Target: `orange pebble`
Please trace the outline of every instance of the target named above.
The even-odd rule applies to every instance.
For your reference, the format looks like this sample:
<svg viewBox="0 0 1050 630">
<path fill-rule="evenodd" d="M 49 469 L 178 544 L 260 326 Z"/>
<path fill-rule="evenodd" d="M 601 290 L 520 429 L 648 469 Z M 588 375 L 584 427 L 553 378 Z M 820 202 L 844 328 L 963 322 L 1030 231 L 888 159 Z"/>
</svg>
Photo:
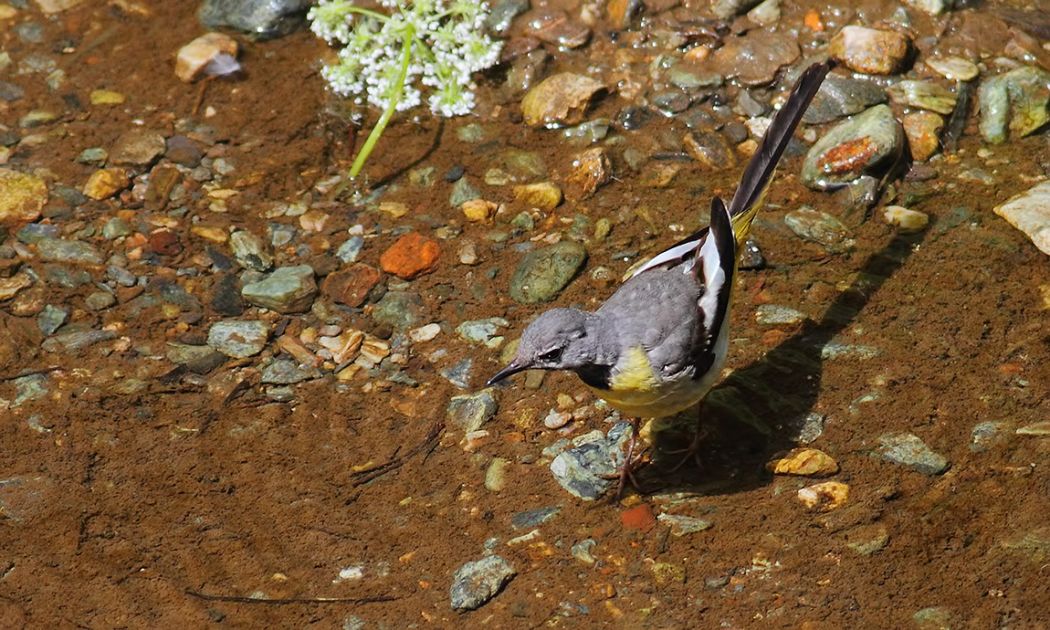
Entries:
<svg viewBox="0 0 1050 630">
<path fill-rule="evenodd" d="M 821 19 L 820 13 L 814 9 L 810 9 L 804 16 L 804 24 L 811 30 L 815 32 L 822 32 L 825 30 L 825 26 Z"/>
</svg>

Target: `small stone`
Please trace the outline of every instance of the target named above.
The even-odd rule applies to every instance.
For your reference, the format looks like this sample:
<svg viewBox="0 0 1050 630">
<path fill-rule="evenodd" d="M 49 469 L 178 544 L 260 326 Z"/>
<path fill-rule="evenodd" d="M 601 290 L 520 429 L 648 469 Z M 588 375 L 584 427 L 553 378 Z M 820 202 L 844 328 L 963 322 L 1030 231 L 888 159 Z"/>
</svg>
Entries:
<svg viewBox="0 0 1050 630">
<path fill-rule="evenodd" d="M 449 199 L 450 206 L 457 209 L 470 200 L 479 199 L 482 197 L 481 193 L 471 182 L 470 177 L 462 177 L 456 181 L 452 188 Z"/>
<path fill-rule="evenodd" d="M 37 321 L 38 327 L 45 336 L 49 336 L 55 333 L 67 320 L 69 313 L 67 309 L 49 304 L 46 304 L 37 316 Z"/>
<path fill-rule="evenodd" d="M 403 291 L 387 291 L 374 306 L 372 312 L 372 318 L 378 324 L 388 326 L 396 330 L 406 330 L 415 326 L 422 316 L 423 306 L 421 298 L 417 294 Z"/>
<path fill-rule="evenodd" d="M 289 34 L 302 24 L 304 15 L 312 4 L 311 0 L 269 0 L 262 2 L 255 0 L 204 0 L 197 13 L 199 21 L 208 29 L 231 28 L 245 33 L 256 39 L 267 39 Z"/>
<path fill-rule="evenodd" d="M 468 265 L 476 265 L 479 261 L 475 244 L 469 241 L 462 243 L 458 251 L 458 259 L 461 264 Z"/>
<path fill-rule="evenodd" d="M 182 47 L 178 52 L 176 57 L 175 74 L 181 81 L 192 82 L 202 77 L 211 63 L 222 54 L 236 59 L 238 52 L 238 44 L 233 38 L 221 33 L 211 32 L 200 36 Z"/>
<path fill-rule="evenodd" d="M 981 113 L 980 131 L 987 142 L 1000 143 L 1005 141 L 1008 127 L 1011 138 L 1018 138 L 1028 135 L 1045 126 L 1050 119 L 1050 72 L 1031 66 L 1022 66 L 1004 74 L 983 80 L 979 90 L 980 109 Z"/>
<path fill-rule="evenodd" d="M 970 451 L 977 453 L 985 452 L 990 449 L 993 445 L 1002 440 L 1006 426 L 1006 422 L 996 421 L 986 421 L 975 424 L 971 432 Z"/>
<path fill-rule="evenodd" d="M 45 351 L 53 353 L 66 352 L 77 352 L 96 344 L 116 338 L 116 333 L 110 330 L 78 330 L 58 334 L 45 340 L 40 347 Z"/>
<path fill-rule="evenodd" d="M 494 457 L 485 473 L 484 483 L 485 488 L 491 492 L 500 492 L 506 487 L 506 470 L 510 461 L 500 457 Z"/>
<path fill-rule="evenodd" d="M 945 78 L 952 81 L 969 81 L 977 77 L 979 73 L 978 67 L 973 63 L 960 57 L 952 56 L 947 57 L 935 57 L 926 59 L 925 63 L 936 72 Z"/>
<path fill-rule="evenodd" d="M 705 168 L 711 170 L 720 170 L 734 167 L 736 163 L 735 154 L 723 135 L 713 131 L 705 131 L 701 132 L 687 132 L 683 139 L 683 145 L 686 152 Z"/>
<path fill-rule="evenodd" d="M 879 349 L 871 346 L 852 344 L 845 344 L 833 341 L 824 345 L 821 349 L 821 359 L 827 360 L 831 360 L 843 358 L 852 358 L 862 360 L 872 359 L 880 354 Z"/>
<path fill-rule="evenodd" d="M 262 280 L 245 285 L 241 292 L 242 297 L 249 303 L 281 313 L 295 313 L 308 311 L 317 292 L 313 268 L 308 265 L 300 265 L 289 267 L 282 267 L 277 269 Z"/>
<path fill-rule="evenodd" d="M 436 240 L 422 235 L 416 232 L 409 232 L 401 237 L 380 256 L 380 265 L 383 271 L 407 280 L 434 271 L 437 267 L 440 255 L 440 245 Z"/>
<path fill-rule="evenodd" d="M 424 343 L 434 339 L 441 333 L 441 326 L 435 322 L 409 331 L 408 336 L 413 343 Z"/>
<path fill-rule="evenodd" d="M 11 299 L 23 289 L 27 288 L 33 284 L 32 278 L 26 273 L 20 272 L 8 278 L 0 278 L 0 301 Z"/>
<path fill-rule="evenodd" d="M 644 533 L 649 531 L 656 525 L 657 521 L 650 506 L 646 503 L 642 503 L 621 513 L 621 523 L 624 528 L 636 530 Z"/>
<path fill-rule="evenodd" d="M 495 416 L 498 409 L 498 402 L 493 388 L 486 388 L 476 393 L 454 396 L 450 400 L 447 410 L 447 414 L 450 424 L 466 433 L 476 431 Z"/>
<path fill-rule="evenodd" d="M 876 451 L 881 458 L 892 463 L 902 465 L 927 475 L 940 475 L 948 469 L 950 463 L 944 456 L 931 450 L 921 439 L 911 433 L 887 433 L 879 437 L 880 446 Z"/>
<path fill-rule="evenodd" d="M 570 173 L 564 178 L 568 188 L 567 192 L 572 199 L 581 200 L 591 196 L 600 187 L 612 180 L 612 167 L 604 149 L 600 147 L 594 147 L 576 156 L 572 163 Z"/>
<path fill-rule="evenodd" d="M 661 513 L 657 517 L 658 521 L 669 526 L 673 535 L 681 537 L 706 530 L 712 528 L 712 523 L 704 519 L 690 516 Z"/>
<path fill-rule="evenodd" d="M 463 203 L 460 208 L 468 222 L 490 222 L 500 205 L 484 199 L 472 199 Z"/>
<path fill-rule="evenodd" d="M 598 560 L 591 554 L 598 543 L 594 540 L 589 538 L 581 541 L 573 545 L 571 549 L 571 553 L 574 558 L 583 563 L 589 565 L 594 565 Z"/>
<path fill-rule="evenodd" d="M 550 76 L 529 91 L 521 102 L 524 120 L 530 127 L 552 127 L 577 124 L 581 122 L 592 97 L 604 88 L 603 84 L 589 77 L 567 72 Z"/>
<path fill-rule="evenodd" d="M 97 89 L 90 92 L 89 99 L 91 104 L 97 106 L 111 106 L 123 104 L 127 97 L 122 93 L 110 90 L 101 89 Z"/>
<path fill-rule="evenodd" d="M 709 57 L 708 66 L 710 70 L 727 78 L 735 78 L 744 86 L 755 86 L 766 85 L 772 82 L 781 68 L 794 62 L 800 57 L 800 50 L 796 38 L 784 33 L 776 33 L 765 30 L 753 30 L 742 36 L 731 36 L 723 39 L 723 45 Z M 740 61 L 746 59 L 746 64 Z"/>
<path fill-rule="evenodd" d="M 473 363 L 471 358 L 466 358 L 447 368 L 439 370 L 439 374 L 459 389 L 469 389 Z"/>
<path fill-rule="evenodd" d="M 890 538 L 889 533 L 884 525 L 876 523 L 877 524 L 863 525 L 851 529 L 846 532 L 847 547 L 861 556 L 870 556 L 880 551 L 886 547 Z"/>
<path fill-rule="evenodd" d="M 452 608 L 456 610 L 475 610 L 496 596 L 505 585 L 515 577 L 516 572 L 508 562 L 499 556 L 491 555 L 476 561 L 469 562 L 463 565 L 455 572 L 449 594 Z"/>
<path fill-rule="evenodd" d="M 134 128 L 120 135 L 109 152 L 109 163 L 119 166 L 147 167 L 165 153 L 166 143 L 164 136 L 155 131 L 139 128 Z"/>
<path fill-rule="evenodd" d="M 940 147 L 940 133 L 944 126 L 944 119 L 936 113 L 924 111 L 905 114 L 902 121 L 905 133 L 908 139 L 908 144 L 913 160 L 920 161 L 925 161 L 934 155 Z"/>
<path fill-rule="evenodd" d="M 166 355 L 169 361 L 178 365 L 182 365 L 196 374 L 207 374 L 222 364 L 226 359 L 224 355 L 207 346 L 178 343 L 168 343 L 168 348 Z"/>
<path fill-rule="evenodd" d="M 555 244 L 529 252 L 517 266 L 510 282 L 510 295 L 516 301 L 523 304 L 532 304 L 551 300 L 569 283 L 583 265 L 587 256 L 586 251 L 581 244 L 570 241 L 562 241 Z"/>
<path fill-rule="evenodd" d="M 19 119 L 19 126 L 24 129 L 32 129 L 46 125 L 58 119 L 58 115 L 53 112 L 45 110 L 32 110 Z M 25 139 L 22 144 L 26 144 Z"/>
<path fill-rule="evenodd" d="M 1014 432 L 1018 435 L 1035 436 L 1045 437 L 1046 436 L 1050 436 L 1050 421 L 1045 421 L 1041 422 L 1037 422 L 1019 428 Z"/>
<path fill-rule="evenodd" d="M 951 8 L 955 0 L 903 0 L 906 4 L 930 15 L 938 15 Z"/>
<path fill-rule="evenodd" d="M 849 68 L 857 72 L 868 74 L 888 75 L 897 72 L 909 54 L 910 40 L 906 35 L 892 31 L 874 29 L 861 26 L 850 25 L 845 27 L 832 38 L 829 47 L 829 54 L 842 62 Z"/>
<path fill-rule="evenodd" d="M 546 43 L 565 49 L 577 48 L 585 44 L 589 40 L 591 32 L 587 26 L 578 21 L 570 19 L 565 11 L 555 10 L 542 10 L 530 15 L 531 19 L 526 20 L 525 34 Z"/>
<path fill-rule="evenodd" d="M 89 309 L 96 311 L 100 311 L 110 307 L 116 303 L 116 298 L 110 291 L 96 291 L 88 295 L 85 299 L 85 303 Z"/>
<path fill-rule="evenodd" d="M 928 607 L 918 611 L 912 616 L 916 630 L 951 630 L 952 626 L 951 619 L 952 615 L 948 609 L 943 607 Z"/>
<path fill-rule="evenodd" d="M 557 482 L 569 493 L 583 500 L 595 500 L 611 488 L 613 477 L 624 460 L 623 449 L 630 435 L 630 425 L 624 422 L 615 424 L 606 435 L 598 430 L 579 436 L 572 441 L 572 447 L 558 454 L 551 463 L 550 469 Z"/>
<path fill-rule="evenodd" d="M 849 492 L 849 486 L 843 482 L 829 481 L 809 486 L 798 490 L 797 495 L 798 500 L 808 509 L 823 512 L 830 511 L 842 506 L 848 500 Z"/>
<path fill-rule="evenodd" d="M 169 160 L 177 164 L 190 168 L 194 168 L 198 166 L 204 155 L 203 151 L 197 142 L 183 135 L 175 135 L 167 138 L 166 143 L 165 157 Z"/>
<path fill-rule="evenodd" d="M 289 385 L 320 377 L 320 372 L 312 366 L 302 366 L 297 361 L 285 359 L 277 359 L 266 365 L 261 372 L 261 382 L 265 384 Z"/>
<path fill-rule="evenodd" d="M 781 17 L 781 13 L 779 0 L 765 0 L 759 4 L 747 13 L 748 19 L 759 26 L 769 26 L 777 23 Z"/>
<path fill-rule="evenodd" d="M 364 245 L 364 239 L 360 236 L 351 236 L 349 239 L 340 245 L 336 252 L 336 256 L 344 263 L 352 263 L 356 261 Z"/>
<path fill-rule="evenodd" d="M 785 214 L 784 222 L 795 234 L 804 239 L 820 244 L 830 253 L 843 253 L 852 249 L 855 242 L 848 227 L 832 215 L 806 207 Z"/>
<path fill-rule="evenodd" d="M 535 528 L 553 519 L 562 509 L 556 506 L 547 506 L 516 513 L 511 518 L 511 524 L 513 528 L 518 530 Z"/>
<path fill-rule="evenodd" d="M 208 345 L 224 355 L 236 358 L 245 358 L 253 356 L 261 352 L 264 348 L 269 337 L 269 327 L 265 322 L 253 320 L 224 320 L 214 323 L 209 330 L 207 341 Z"/>
<path fill-rule="evenodd" d="M 43 13 L 48 15 L 62 12 L 75 7 L 83 2 L 83 0 L 35 0 L 36 3 L 40 8 Z"/>
<path fill-rule="evenodd" d="M 534 207 L 546 211 L 550 211 L 557 207 L 562 201 L 562 191 L 560 187 L 552 182 L 541 182 L 532 184 L 518 185 L 513 188 L 514 199 L 530 207 Z"/>
<path fill-rule="evenodd" d="M 100 147 L 93 147 L 82 150 L 75 160 L 80 163 L 99 166 L 104 163 L 108 158 L 108 152 L 104 149 Z"/>
<path fill-rule="evenodd" d="M 767 469 L 774 474 L 820 477 L 825 477 L 835 474 L 840 470 L 837 462 L 831 457 L 820 450 L 809 448 L 799 448 L 791 451 L 781 458 L 772 461 L 767 464 Z"/>
<path fill-rule="evenodd" d="M 372 290 L 380 281 L 382 276 L 379 270 L 369 265 L 361 263 L 355 263 L 346 269 L 334 272 L 325 277 L 321 285 L 321 292 L 339 303 L 355 308 L 362 306 Z"/>
<path fill-rule="evenodd" d="M 175 256 L 182 252 L 182 246 L 178 236 L 175 232 L 167 229 L 160 229 L 149 234 L 147 244 L 149 251 L 164 256 Z"/>
<path fill-rule="evenodd" d="M 246 230 L 239 230 L 232 233 L 229 237 L 229 243 L 235 258 L 242 267 L 256 271 L 263 272 L 269 271 L 273 266 L 274 262 L 273 257 L 268 250 L 262 239 L 250 231 Z"/>
<path fill-rule="evenodd" d="M 712 0 L 710 4 L 712 13 L 720 19 L 727 20 L 745 13 L 762 1 L 760 0 Z"/>
<path fill-rule="evenodd" d="M 130 184 L 130 180 L 124 168 L 102 168 L 93 173 L 85 184 L 83 190 L 84 195 L 95 200 L 104 200 L 127 188 Z"/>
<path fill-rule="evenodd" d="M 0 168 L 0 225 L 12 225 L 32 222 L 40 217 L 42 209 L 49 199 L 47 184 L 41 179 L 35 176 L 7 169 Z"/>
<path fill-rule="evenodd" d="M 956 95 L 948 89 L 937 83 L 931 81 L 903 80 L 889 87 L 887 91 L 892 101 L 902 106 L 918 108 L 946 115 L 951 114 L 955 107 Z"/>
<path fill-rule="evenodd" d="M 903 129 L 887 105 L 881 104 L 838 124 L 830 130 L 810 148 L 803 163 L 801 177 L 806 186 L 820 190 L 835 188 L 840 184 L 848 183 L 864 174 L 869 174 L 895 159 L 901 149 L 904 138 Z"/>
<path fill-rule="evenodd" d="M 1050 256 L 1050 181 L 1045 181 L 995 207 L 993 211 L 1013 226 L 1028 236 L 1039 250 Z"/>
<path fill-rule="evenodd" d="M 84 242 L 53 238 L 42 238 L 36 244 L 38 253 L 44 261 L 63 262 L 78 264 L 101 265 L 103 261 L 102 255 L 93 245 Z"/>
<path fill-rule="evenodd" d="M 768 304 L 760 304 L 755 311 L 755 318 L 756 322 L 762 325 L 796 325 L 804 322 L 807 318 L 805 314 L 795 309 L 783 306 Z"/>
<path fill-rule="evenodd" d="M 857 114 L 872 106 L 886 101 L 886 93 L 881 87 L 870 81 L 828 74 L 802 119 L 806 124 L 817 124 L 830 122 L 849 115 Z"/>
<path fill-rule="evenodd" d="M 543 421 L 544 426 L 549 429 L 554 430 L 558 429 L 569 423 L 572 419 L 572 414 L 568 412 L 564 412 L 551 409 Z"/>
<path fill-rule="evenodd" d="M 929 221 L 928 215 L 922 212 L 913 210 L 899 206 L 887 206 L 884 210 L 883 216 L 887 223 L 898 227 L 898 231 L 902 233 L 917 233 L 922 231 L 927 225 Z"/>
<path fill-rule="evenodd" d="M 456 329 L 457 334 L 464 339 L 471 342 L 488 345 L 490 341 L 494 339 L 498 333 L 500 328 L 508 328 L 510 324 L 506 319 L 498 317 L 493 317 L 479 320 L 466 321 L 460 324 Z"/>
</svg>

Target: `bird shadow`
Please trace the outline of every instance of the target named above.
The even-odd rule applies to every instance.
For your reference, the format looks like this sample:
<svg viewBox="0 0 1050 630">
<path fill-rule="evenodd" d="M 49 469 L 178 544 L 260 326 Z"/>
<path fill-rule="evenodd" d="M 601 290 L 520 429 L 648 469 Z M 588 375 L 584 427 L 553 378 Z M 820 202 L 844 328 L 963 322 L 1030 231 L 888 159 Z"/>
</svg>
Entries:
<svg viewBox="0 0 1050 630">
<path fill-rule="evenodd" d="M 674 469 L 682 460 L 681 450 L 691 442 L 696 426 L 696 409 L 678 416 L 652 434 L 652 464 L 637 475 L 642 494 L 677 492 L 702 495 L 730 494 L 768 485 L 772 476 L 764 466 L 773 456 L 817 437 L 823 429 L 824 416 L 814 411 L 820 393 L 825 359 L 833 355 L 863 357 L 878 350 L 869 347 L 838 342 L 835 337 L 850 325 L 887 280 L 904 265 L 916 246 L 925 238 L 925 232 L 919 235 L 897 235 L 882 248 L 869 256 L 854 277 L 849 287 L 840 292 L 818 320 L 807 320 L 798 331 L 751 364 L 736 370 L 708 394 L 699 411 L 704 433 L 694 459 Z"/>
</svg>

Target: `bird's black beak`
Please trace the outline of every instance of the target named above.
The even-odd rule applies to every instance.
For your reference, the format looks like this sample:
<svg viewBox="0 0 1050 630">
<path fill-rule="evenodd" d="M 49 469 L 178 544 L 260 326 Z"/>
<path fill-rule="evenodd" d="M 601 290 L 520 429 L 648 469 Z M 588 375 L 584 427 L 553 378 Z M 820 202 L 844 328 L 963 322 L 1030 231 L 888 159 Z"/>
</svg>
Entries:
<svg viewBox="0 0 1050 630">
<path fill-rule="evenodd" d="M 486 386 L 491 386 L 514 374 L 530 369 L 530 365 L 523 362 L 513 361 L 498 372 L 486 382 Z"/>
</svg>

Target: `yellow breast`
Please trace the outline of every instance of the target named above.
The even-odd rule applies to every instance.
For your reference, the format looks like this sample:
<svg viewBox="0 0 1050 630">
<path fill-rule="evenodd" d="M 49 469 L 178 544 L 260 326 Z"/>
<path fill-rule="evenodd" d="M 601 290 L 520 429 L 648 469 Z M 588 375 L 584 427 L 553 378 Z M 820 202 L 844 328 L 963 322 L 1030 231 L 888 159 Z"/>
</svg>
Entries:
<svg viewBox="0 0 1050 630">
<path fill-rule="evenodd" d="M 608 389 L 591 388 L 594 393 L 613 407 L 630 416 L 646 418 L 660 418 L 676 414 L 698 403 L 711 387 L 711 379 L 695 380 L 689 376 L 663 381 L 657 377 L 642 347 L 632 347 L 622 359 Z"/>
</svg>

